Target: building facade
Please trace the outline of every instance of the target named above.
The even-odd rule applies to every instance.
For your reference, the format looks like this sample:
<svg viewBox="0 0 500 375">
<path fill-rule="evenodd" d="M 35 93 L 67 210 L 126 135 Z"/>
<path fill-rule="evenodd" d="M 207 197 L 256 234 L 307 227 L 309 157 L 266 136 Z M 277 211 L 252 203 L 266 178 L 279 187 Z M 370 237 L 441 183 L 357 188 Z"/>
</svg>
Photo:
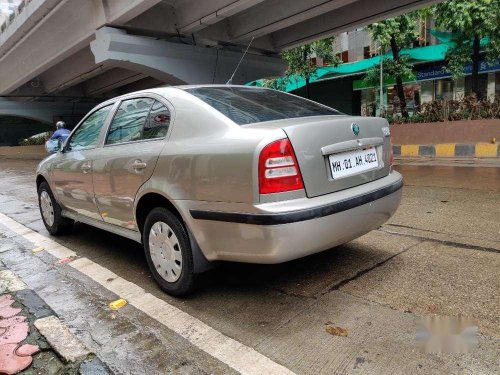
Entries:
<svg viewBox="0 0 500 375">
<path fill-rule="evenodd" d="M 423 104 L 434 100 L 451 99 L 458 100 L 464 97 L 471 87 L 471 66 L 465 67 L 465 77 L 453 81 L 450 74 L 446 71 L 444 57 L 437 60 L 434 55 L 427 61 L 419 61 L 414 64 L 414 77 L 404 80 L 404 89 L 408 109 L 410 113 Z M 381 50 L 379 45 L 373 41 L 368 31 L 362 27 L 353 31 L 340 34 L 336 39 L 333 48 L 334 53 L 341 59 L 344 64 L 358 64 L 363 60 L 370 59 L 380 55 Z M 363 74 L 358 74 L 353 76 L 353 101 L 359 101 L 352 106 L 357 107 L 362 115 L 371 116 L 380 115 L 380 84 L 368 84 L 363 79 Z M 496 95 L 500 94 L 500 63 L 491 65 L 482 60 L 480 65 L 479 86 L 481 97 L 493 100 Z M 418 22 L 420 39 L 414 43 L 413 48 L 428 51 L 430 57 L 434 48 L 438 51 L 441 42 L 438 37 L 433 35 L 434 21 L 430 18 Z M 383 96 L 384 110 L 389 114 L 393 114 L 399 110 L 399 99 L 396 92 L 395 80 L 390 77 L 385 77 L 383 85 Z"/>
</svg>

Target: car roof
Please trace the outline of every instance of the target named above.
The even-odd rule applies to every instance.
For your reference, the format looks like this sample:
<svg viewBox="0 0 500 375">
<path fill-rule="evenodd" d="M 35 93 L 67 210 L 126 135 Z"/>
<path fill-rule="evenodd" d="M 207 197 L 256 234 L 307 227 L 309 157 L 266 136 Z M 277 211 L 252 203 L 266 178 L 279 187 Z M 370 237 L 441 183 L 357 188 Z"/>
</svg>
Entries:
<svg viewBox="0 0 500 375">
<path fill-rule="evenodd" d="M 169 86 L 172 87 L 182 89 L 203 88 L 209 88 L 213 87 L 215 88 L 219 87 L 231 88 L 229 87 L 242 88 L 258 88 L 255 86 L 240 85 L 216 84 L 198 84 L 196 85 L 189 85 Z M 262 87 L 257 87 L 260 88 Z"/>
<path fill-rule="evenodd" d="M 107 100 L 97 105 L 94 109 L 100 108 L 122 99 L 129 97 L 129 96 L 144 93 L 151 93 L 161 95 L 165 93 L 165 90 L 172 90 L 172 89 L 185 91 L 185 90 L 197 88 L 236 88 L 259 89 L 265 89 L 267 88 L 254 86 L 238 85 L 214 84 L 199 84 L 195 85 L 190 85 L 164 86 L 153 88 L 136 91 L 121 95 Z"/>
</svg>

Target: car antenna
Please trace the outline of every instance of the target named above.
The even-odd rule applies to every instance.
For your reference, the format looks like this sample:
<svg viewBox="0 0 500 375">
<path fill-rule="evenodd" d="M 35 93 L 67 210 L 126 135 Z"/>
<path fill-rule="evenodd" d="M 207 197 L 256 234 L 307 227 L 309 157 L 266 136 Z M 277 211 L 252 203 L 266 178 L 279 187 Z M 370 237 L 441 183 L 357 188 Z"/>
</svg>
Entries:
<svg viewBox="0 0 500 375">
<path fill-rule="evenodd" d="M 233 80 L 234 76 L 238 70 L 241 63 L 245 57 L 254 39 L 254 37 L 253 36 L 247 47 L 244 53 L 236 67 L 230 78 L 226 83 L 226 85 L 231 85 Z"/>
</svg>

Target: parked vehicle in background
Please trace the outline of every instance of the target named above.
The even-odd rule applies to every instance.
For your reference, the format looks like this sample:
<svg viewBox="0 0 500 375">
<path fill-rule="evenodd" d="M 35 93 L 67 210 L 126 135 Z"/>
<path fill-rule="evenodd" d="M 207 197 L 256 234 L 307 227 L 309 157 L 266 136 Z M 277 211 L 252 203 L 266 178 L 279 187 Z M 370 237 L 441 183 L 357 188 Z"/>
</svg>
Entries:
<svg viewBox="0 0 500 375">
<path fill-rule="evenodd" d="M 312 254 L 352 240 L 380 226 L 394 214 L 401 200 L 402 176 L 391 168 L 392 154 L 388 124 L 385 119 L 350 117 L 323 105 L 292 95 L 268 89 L 240 86 L 211 85 L 160 88 L 133 93 L 104 102 L 92 110 L 75 128 L 61 149 L 41 162 L 37 171 L 37 185 L 42 217 L 47 230 L 54 235 L 65 233 L 76 220 L 143 243 L 152 275 L 164 291 L 176 295 L 186 294 L 194 288 L 196 275 L 217 261 L 232 261 L 258 263 L 279 263 Z"/>
</svg>

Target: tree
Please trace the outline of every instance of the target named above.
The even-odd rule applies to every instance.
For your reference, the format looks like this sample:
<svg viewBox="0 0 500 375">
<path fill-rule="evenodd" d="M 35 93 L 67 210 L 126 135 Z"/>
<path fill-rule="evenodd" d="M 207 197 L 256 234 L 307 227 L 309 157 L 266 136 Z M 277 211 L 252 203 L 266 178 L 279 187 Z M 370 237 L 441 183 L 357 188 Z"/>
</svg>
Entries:
<svg viewBox="0 0 500 375">
<path fill-rule="evenodd" d="M 333 55 L 333 47 L 334 37 L 330 37 L 325 39 L 313 42 L 312 43 L 286 50 L 281 53 L 281 58 L 287 62 L 288 66 L 285 75 L 287 79 L 296 74 L 304 78 L 306 83 L 306 92 L 307 98 L 310 98 L 310 79 L 316 68 L 312 63 L 311 59 L 314 57 L 322 58 L 325 63 L 336 66 L 340 63 L 340 59 L 336 56 Z"/>
<path fill-rule="evenodd" d="M 262 82 L 262 87 L 274 89 L 274 90 L 285 91 L 286 89 L 286 83 L 285 79 L 281 78 L 273 78 L 263 79 Z"/>
<path fill-rule="evenodd" d="M 485 51 L 488 59 L 494 61 L 499 58 L 500 46 L 500 33 L 498 29 L 500 21 L 500 0 L 449 0 L 435 6 L 436 22 L 437 27 L 445 30 L 453 32 L 453 46 L 447 51 L 447 69 L 455 79 L 464 76 L 464 69 L 466 65 L 472 64 L 472 85 L 471 90 L 479 99 L 480 95 L 478 84 L 479 67 L 481 58 L 481 40 L 484 38 L 490 38 L 489 46 Z"/>
<path fill-rule="evenodd" d="M 387 59 L 383 59 L 384 72 L 396 78 L 396 88 L 402 116 L 408 119 L 409 115 L 406 106 L 406 102 L 403 85 L 403 77 L 409 75 L 413 74 L 409 58 L 401 53 L 402 48 L 409 46 L 418 38 L 418 34 L 416 26 L 417 17 L 416 13 L 410 13 L 372 24 L 367 27 L 371 33 L 374 40 L 378 42 L 383 51 L 390 49 L 392 53 L 392 60 Z"/>
</svg>

